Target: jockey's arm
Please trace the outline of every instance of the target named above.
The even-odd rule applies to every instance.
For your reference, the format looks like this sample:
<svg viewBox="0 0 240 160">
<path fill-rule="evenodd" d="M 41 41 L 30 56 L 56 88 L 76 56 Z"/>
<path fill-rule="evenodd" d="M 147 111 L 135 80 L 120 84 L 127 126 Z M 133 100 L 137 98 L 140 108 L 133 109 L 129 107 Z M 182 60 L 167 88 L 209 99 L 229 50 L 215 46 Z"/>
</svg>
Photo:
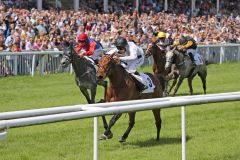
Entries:
<svg viewBox="0 0 240 160">
<path fill-rule="evenodd" d="M 91 42 L 90 45 L 89 50 L 84 53 L 85 56 L 89 56 L 93 55 L 94 52 L 96 47 L 96 42 Z"/>
<path fill-rule="evenodd" d="M 181 47 L 184 49 L 187 49 L 193 45 L 193 42 L 191 41 L 187 41 L 187 43 Z"/>
<path fill-rule="evenodd" d="M 80 52 L 82 49 L 82 44 L 78 44 L 78 45 L 76 49 L 77 54 L 80 54 Z"/>
<path fill-rule="evenodd" d="M 128 56 L 120 57 L 119 56 L 120 60 L 124 61 L 128 61 L 137 59 L 137 47 L 130 47 L 130 51 L 129 49 L 130 55 Z"/>
</svg>

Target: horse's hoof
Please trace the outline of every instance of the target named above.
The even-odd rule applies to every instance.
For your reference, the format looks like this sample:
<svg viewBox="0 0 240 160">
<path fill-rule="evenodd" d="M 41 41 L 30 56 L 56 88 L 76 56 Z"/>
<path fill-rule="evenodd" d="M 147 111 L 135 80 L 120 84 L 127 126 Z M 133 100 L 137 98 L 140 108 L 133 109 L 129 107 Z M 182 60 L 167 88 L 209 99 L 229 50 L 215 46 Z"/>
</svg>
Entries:
<svg viewBox="0 0 240 160">
<path fill-rule="evenodd" d="M 103 133 L 99 139 L 102 140 L 107 140 L 108 137 L 104 134 Z"/>
<path fill-rule="evenodd" d="M 168 97 L 170 95 L 168 93 L 164 93 L 164 97 Z"/>
<path fill-rule="evenodd" d="M 113 136 L 112 132 L 108 135 L 107 136 L 108 140 L 109 139 L 113 138 Z"/>
<path fill-rule="evenodd" d="M 119 140 L 119 142 L 124 143 L 122 142 L 126 142 L 126 138 L 121 137 Z"/>
<path fill-rule="evenodd" d="M 105 140 L 113 138 L 113 134 L 111 133 L 107 134 L 109 135 L 103 134 L 101 135 L 100 140 Z"/>
<path fill-rule="evenodd" d="M 103 103 L 107 102 L 103 99 L 102 99 L 97 102 L 98 103 Z"/>
</svg>

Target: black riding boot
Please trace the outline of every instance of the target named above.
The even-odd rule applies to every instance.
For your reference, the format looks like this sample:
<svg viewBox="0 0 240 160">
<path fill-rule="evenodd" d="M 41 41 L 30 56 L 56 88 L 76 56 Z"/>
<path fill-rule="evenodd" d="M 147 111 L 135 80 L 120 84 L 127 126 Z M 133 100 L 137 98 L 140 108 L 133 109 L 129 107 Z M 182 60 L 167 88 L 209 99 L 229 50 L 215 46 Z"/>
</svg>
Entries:
<svg viewBox="0 0 240 160">
<path fill-rule="evenodd" d="M 194 57 L 192 53 L 189 53 L 189 56 L 194 66 L 195 64 L 196 66 L 195 62 Z"/>
<path fill-rule="evenodd" d="M 140 82 L 133 76 L 132 76 L 136 85 L 136 86 L 140 92 L 141 92 L 146 89 L 146 86 Z"/>
</svg>

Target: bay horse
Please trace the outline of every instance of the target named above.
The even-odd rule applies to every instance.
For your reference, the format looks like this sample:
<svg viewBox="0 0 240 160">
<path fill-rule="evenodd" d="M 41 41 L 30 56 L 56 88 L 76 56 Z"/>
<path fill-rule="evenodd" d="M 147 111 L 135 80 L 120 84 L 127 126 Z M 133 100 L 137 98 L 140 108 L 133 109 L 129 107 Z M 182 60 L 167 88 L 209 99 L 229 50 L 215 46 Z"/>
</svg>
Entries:
<svg viewBox="0 0 240 160">
<path fill-rule="evenodd" d="M 200 65 L 194 65 L 192 61 L 189 56 L 186 56 L 185 53 L 179 52 L 176 47 L 171 50 L 167 52 L 166 57 L 166 61 L 165 68 L 168 72 L 171 68 L 172 64 L 176 64 L 175 65 L 178 71 L 179 77 L 177 84 L 177 85 L 174 90 L 173 97 L 177 92 L 185 77 L 186 78 L 188 79 L 189 93 L 191 95 L 193 94 L 192 81 L 194 77 L 195 77 L 197 73 L 202 82 L 203 90 L 204 90 L 204 94 L 206 94 L 206 85 L 207 69 L 206 64 L 203 60 L 203 63 Z"/>
<path fill-rule="evenodd" d="M 101 102 L 106 101 L 106 97 L 107 83 L 106 81 L 97 81 L 96 74 L 96 70 L 92 63 L 84 57 L 80 57 L 76 52 L 72 44 L 69 44 L 61 47 L 63 47 L 63 56 L 60 63 L 63 68 L 65 68 L 70 65 L 71 63 L 75 74 L 75 81 L 81 92 L 85 97 L 89 105 L 95 103 L 95 98 L 97 89 L 97 85 L 103 86 L 104 88 L 104 100 L 100 100 Z M 105 129 L 106 128 L 109 128 L 108 127 L 105 116 L 102 116 Z M 87 91 L 90 90 L 90 93 Z"/>
<path fill-rule="evenodd" d="M 110 54 L 112 55 L 105 55 L 100 59 L 99 64 L 99 68 L 97 72 L 97 77 L 100 79 L 104 79 L 109 78 L 109 83 L 110 83 L 107 89 L 107 93 L 106 97 L 108 102 L 122 101 L 153 98 L 158 98 L 162 97 L 161 85 L 157 77 L 149 73 L 146 73 L 151 79 L 153 83 L 156 87 L 154 89 L 153 93 L 141 93 L 137 87 L 135 82 L 133 76 L 125 70 L 118 60 L 114 59 L 115 54 Z M 108 127 L 102 135 L 101 137 L 103 140 L 112 138 L 113 136 L 111 129 L 112 127 L 121 116 L 123 114 L 115 114 L 111 119 Z M 129 118 L 129 125 L 127 129 L 123 135 L 119 140 L 119 142 L 125 142 L 130 132 L 134 126 L 135 122 L 135 116 L 136 112 L 130 112 L 129 114 L 128 112 Z M 154 109 L 156 110 L 152 110 L 155 120 L 155 124 L 157 129 L 157 138 L 155 139 L 159 140 L 160 131 L 161 127 L 161 122 L 162 122 L 160 114 L 160 109 Z"/>
<path fill-rule="evenodd" d="M 162 80 L 161 80 L 164 84 L 162 89 L 164 94 L 164 96 L 168 96 L 168 95 L 173 87 L 174 83 L 178 82 L 177 81 L 178 75 L 176 71 L 173 70 L 175 70 L 175 66 L 173 64 L 171 71 L 173 72 L 169 73 L 165 70 L 166 58 L 166 51 L 161 49 L 160 46 L 158 46 L 156 42 L 153 41 L 149 43 L 145 52 L 145 57 L 147 58 L 151 56 L 153 56 L 153 62 L 152 69 L 155 75 L 160 75 L 161 78 L 162 76 Z M 171 85 L 169 92 L 167 89 L 168 83 L 170 79 L 174 79 L 172 86 Z"/>
</svg>

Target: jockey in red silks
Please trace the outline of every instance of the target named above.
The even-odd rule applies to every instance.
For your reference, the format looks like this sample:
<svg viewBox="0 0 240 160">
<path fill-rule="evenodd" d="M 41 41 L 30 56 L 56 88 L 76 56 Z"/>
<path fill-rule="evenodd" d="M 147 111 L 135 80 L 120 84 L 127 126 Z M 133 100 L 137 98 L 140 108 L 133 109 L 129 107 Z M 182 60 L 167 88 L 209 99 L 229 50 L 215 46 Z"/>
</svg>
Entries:
<svg viewBox="0 0 240 160">
<path fill-rule="evenodd" d="M 97 64 L 99 59 L 100 59 L 103 49 L 100 43 L 95 41 L 94 39 L 88 37 L 88 35 L 84 33 L 83 33 L 78 36 L 78 45 L 76 50 L 77 54 L 81 57 L 83 57 L 89 60 L 94 64 Z M 89 58 L 90 57 L 92 58 Z"/>
</svg>

